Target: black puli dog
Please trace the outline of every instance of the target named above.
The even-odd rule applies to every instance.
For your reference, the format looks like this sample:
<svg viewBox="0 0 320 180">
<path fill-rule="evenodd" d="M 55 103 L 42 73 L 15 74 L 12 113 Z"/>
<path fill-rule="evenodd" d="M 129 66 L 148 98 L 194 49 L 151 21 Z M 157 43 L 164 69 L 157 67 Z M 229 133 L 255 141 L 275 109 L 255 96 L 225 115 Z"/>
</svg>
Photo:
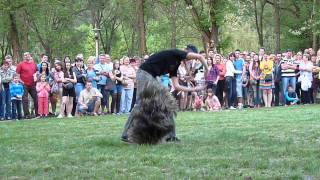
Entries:
<svg viewBox="0 0 320 180">
<path fill-rule="evenodd" d="M 175 128 L 174 118 L 176 117 L 177 108 L 177 104 L 175 99 L 170 93 L 167 88 L 163 86 L 155 80 L 146 83 L 142 91 L 138 94 L 139 98 L 139 102 L 131 113 L 133 121 L 132 126 L 128 130 L 128 140 L 133 143 L 140 144 L 158 144 L 164 142 L 169 135 Z"/>
</svg>

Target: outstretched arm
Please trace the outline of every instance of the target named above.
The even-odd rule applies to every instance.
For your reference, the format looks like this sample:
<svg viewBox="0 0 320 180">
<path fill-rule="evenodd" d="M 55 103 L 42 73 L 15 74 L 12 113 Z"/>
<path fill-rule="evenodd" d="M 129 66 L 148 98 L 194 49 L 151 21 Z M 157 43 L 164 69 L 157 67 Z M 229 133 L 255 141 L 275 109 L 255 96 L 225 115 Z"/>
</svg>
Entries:
<svg viewBox="0 0 320 180">
<path fill-rule="evenodd" d="M 179 82 L 178 78 L 174 76 L 174 77 L 171 78 L 172 82 L 172 84 L 175 90 L 182 91 L 190 92 L 194 91 L 198 91 L 202 90 L 206 88 L 206 86 L 202 86 L 190 87 L 184 86 L 179 84 Z"/>
<path fill-rule="evenodd" d="M 204 67 L 206 72 L 208 72 L 208 66 L 206 62 L 204 57 L 202 55 L 195 53 L 189 52 L 187 55 L 187 59 L 189 60 L 196 59 L 200 60 L 200 61 Z"/>
</svg>

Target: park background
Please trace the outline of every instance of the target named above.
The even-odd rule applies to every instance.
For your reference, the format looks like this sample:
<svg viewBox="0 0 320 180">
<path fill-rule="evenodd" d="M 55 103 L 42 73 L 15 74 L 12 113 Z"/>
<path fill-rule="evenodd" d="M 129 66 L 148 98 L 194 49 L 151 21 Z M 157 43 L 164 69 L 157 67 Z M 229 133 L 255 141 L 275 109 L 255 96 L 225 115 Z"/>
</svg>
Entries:
<svg viewBox="0 0 320 180">
<path fill-rule="evenodd" d="M 21 61 L 21 54 L 26 51 L 39 55 L 43 53 L 47 54 L 52 62 L 55 57 L 61 58 L 67 55 L 74 56 L 82 52 L 87 57 L 95 54 L 95 35 L 99 42 L 99 52 L 111 54 L 114 60 L 124 55 L 131 56 L 136 55 L 140 56 L 156 52 L 162 49 L 175 48 L 183 48 L 190 43 L 194 44 L 201 50 L 208 48 L 208 43 L 214 40 L 214 47 L 219 52 L 226 54 L 238 48 L 242 50 L 257 51 L 259 47 L 265 47 L 268 53 L 273 53 L 291 48 L 296 52 L 312 46 L 316 52 L 319 42 L 320 1 L 316 0 L 191 0 L 70 0 L 64 1 L 58 0 L 0 0 L 0 58 L 4 59 L 5 54 L 13 54 L 14 61 Z M 95 33 L 92 29 L 101 29 Z"/>
</svg>

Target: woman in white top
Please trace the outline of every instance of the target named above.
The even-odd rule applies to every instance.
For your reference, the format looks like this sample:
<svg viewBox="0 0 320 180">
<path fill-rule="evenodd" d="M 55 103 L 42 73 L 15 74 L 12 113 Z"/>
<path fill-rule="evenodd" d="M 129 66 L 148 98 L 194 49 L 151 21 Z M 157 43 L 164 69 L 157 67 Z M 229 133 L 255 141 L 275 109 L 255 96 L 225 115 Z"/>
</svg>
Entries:
<svg viewBox="0 0 320 180">
<path fill-rule="evenodd" d="M 309 54 L 304 54 L 303 57 L 302 61 L 300 61 L 299 68 L 300 72 L 300 76 L 298 80 L 298 82 L 301 82 L 301 100 L 302 104 L 309 104 L 310 102 L 312 94 L 313 96 L 311 89 L 313 77 L 312 76 L 313 65 L 311 61 L 310 62 L 310 58 Z"/>
<path fill-rule="evenodd" d="M 228 99 L 228 108 L 231 109 L 235 109 L 234 105 L 236 98 L 236 81 L 234 77 L 234 74 L 236 71 L 234 67 L 233 61 L 235 60 L 235 54 L 233 53 L 231 53 L 226 63 L 226 76 L 225 74 L 226 79 Z"/>
</svg>

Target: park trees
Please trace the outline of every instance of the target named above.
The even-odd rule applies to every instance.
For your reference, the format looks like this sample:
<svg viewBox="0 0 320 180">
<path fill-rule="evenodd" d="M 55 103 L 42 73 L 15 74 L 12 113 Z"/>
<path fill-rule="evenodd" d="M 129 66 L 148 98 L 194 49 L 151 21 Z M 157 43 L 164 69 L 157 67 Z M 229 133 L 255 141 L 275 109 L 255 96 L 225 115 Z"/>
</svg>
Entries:
<svg viewBox="0 0 320 180">
<path fill-rule="evenodd" d="M 241 1 L 235 0 L 152 0 L 148 1 L 142 0 L 98 0 L 94 1 L 86 0 L 27 0 L 23 1 L 15 0 L 1 0 L 0 5 L 0 56 L 2 60 L 7 53 L 13 55 L 15 62 L 20 61 L 22 52 L 29 51 L 38 54 L 45 53 L 49 55 L 50 59 L 67 55 L 74 55 L 78 53 L 83 53 L 87 56 L 94 54 L 94 34 L 92 30 L 96 27 L 100 29 L 98 38 L 100 46 L 100 52 L 111 54 L 113 57 L 141 55 L 169 48 L 181 48 L 190 43 L 194 44 L 202 49 L 206 49 L 210 46 L 223 53 L 239 48 L 256 51 L 259 46 L 264 46 L 270 53 L 290 48 L 296 51 L 311 46 L 316 50 L 319 45 L 319 30 L 320 19 L 319 0 L 307 0 L 303 1 L 293 0 L 245 0 Z"/>
</svg>

